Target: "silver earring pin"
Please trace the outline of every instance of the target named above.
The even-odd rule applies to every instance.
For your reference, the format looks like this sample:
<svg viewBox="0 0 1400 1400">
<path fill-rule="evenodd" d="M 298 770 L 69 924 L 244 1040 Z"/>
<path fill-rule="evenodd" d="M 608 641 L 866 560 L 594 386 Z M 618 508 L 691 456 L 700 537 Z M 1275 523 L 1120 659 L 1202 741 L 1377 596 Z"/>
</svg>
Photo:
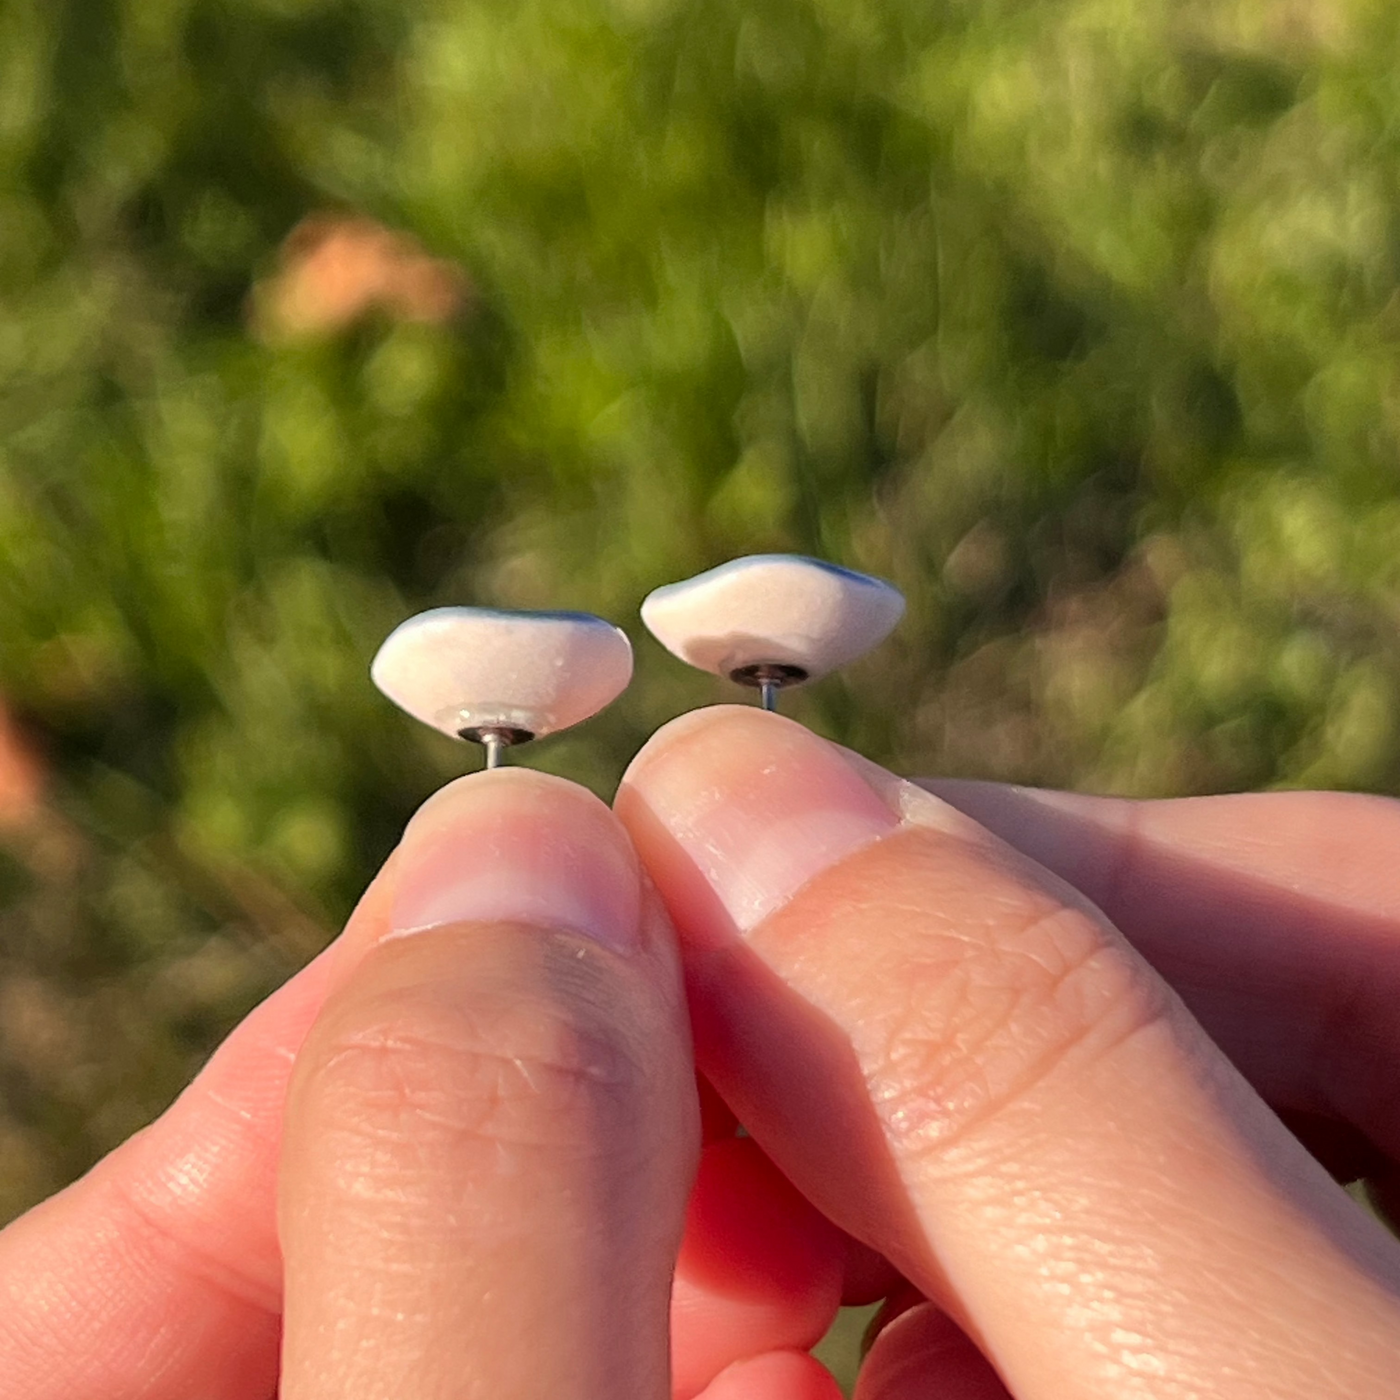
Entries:
<svg viewBox="0 0 1400 1400">
<path fill-rule="evenodd" d="M 575 725 L 609 705 L 629 684 L 633 667 L 631 643 L 620 629 L 592 614 L 568 612 L 533 612 L 445 606 L 414 616 L 397 627 L 381 646 L 371 666 L 371 678 L 380 691 L 413 717 L 455 738 L 477 743 L 483 748 L 487 770 L 503 765 L 507 749 Z"/>
<path fill-rule="evenodd" d="M 884 580 L 800 555 L 755 555 L 734 560 L 689 579 L 658 588 L 644 600 L 640 613 L 646 626 L 666 648 L 688 664 L 758 690 L 763 709 L 775 711 L 781 691 L 821 677 L 872 649 L 892 631 L 906 607 L 902 593 Z"/>
</svg>

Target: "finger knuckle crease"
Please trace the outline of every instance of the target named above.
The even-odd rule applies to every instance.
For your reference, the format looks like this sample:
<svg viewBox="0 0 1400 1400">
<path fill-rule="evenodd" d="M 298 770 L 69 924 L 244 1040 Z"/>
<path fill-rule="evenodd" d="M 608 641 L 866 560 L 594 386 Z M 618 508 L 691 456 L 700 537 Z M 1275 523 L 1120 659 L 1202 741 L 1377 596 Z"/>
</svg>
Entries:
<svg viewBox="0 0 1400 1400">
<path fill-rule="evenodd" d="M 600 1151 L 637 1102 L 645 1075 L 640 1057 L 614 1029 L 555 1006 L 526 1001 L 516 1005 L 478 1008 L 449 1015 L 377 1018 L 339 1035 L 328 1049 L 320 1069 L 324 1093 L 339 1099 L 352 1124 L 371 1137 L 420 1142 L 434 1138 L 474 1138 L 524 1148 L 552 1149 L 566 1145 Z"/>
<path fill-rule="evenodd" d="M 1165 1007 L 1122 949 L 1108 940 L 1090 913 L 1069 907 L 1029 910 L 1005 932 L 988 937 L 965 931 L 936 940 L 924 967 L 908 979 L 920 991 L 874 1029 L 863 1055 L 871 1091 L 888 1133 L 914 1151 L 942 1151 L 1033 1094 L 1037 1086 L 1069 1064 L 1097 1060 L 1165 1014 Z M 1003 910 L 994 927 L 1006 928 Z"/>
<path fill-rule="evenodd" d="M 146 1183 L 132 1183 L 119 1173 L 113 1173 L 108 1183 L 117 1211 L 131 1220 L 134 1233 L 172 1261 L 183 1278 L 201 1283 L 216 1295 L 265 1313 L 276 1315 L 281 1301 L 265 1284 L 258 1281 L 229 1258 L 223 1257 L 207 1242 L 202 1220 L 190 1209 L 180 1210 L 171 1199 L 153 1200 L 144 1188 Z"/>
</svg>

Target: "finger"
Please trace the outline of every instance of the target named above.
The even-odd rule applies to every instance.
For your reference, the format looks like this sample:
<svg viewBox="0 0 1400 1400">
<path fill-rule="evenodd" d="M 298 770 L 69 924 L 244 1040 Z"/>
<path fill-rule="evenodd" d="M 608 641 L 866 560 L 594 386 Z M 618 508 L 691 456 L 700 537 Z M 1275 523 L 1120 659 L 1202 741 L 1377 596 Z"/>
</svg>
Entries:
<svg viewBox="0 0 1400 1400">
<path fill-rule="evenodd" d="M 929 781 L 925 786 L 1076 887 L 1101 908 L 1178 992 L 1212 1037 L 1270 1101 L 1284 1108 L 1347 1121 L 1395 1158 L 1400 1158 L 1400 891 L 1400 802 L 1342 793 L 1272 793 L 1140 802 L 957 781 Z M 1359 1143 L 1338 1147 L 1337 1135 L 1298 1125 L 1345 1177 L 1376 1169 Z"/>
<path fill-rule="evenodd" d="M 282 1400 L 392 1394 L 400 1400 L 443 1396 L 663 1397 L 669 1392 L 668 1311 L 670 1283 L 700 1136 L 687 1024 L 672 936 L 657 902 L 643 891 L 631 845 L 610 811 L 582 788 L 516 768 L 472 776 L 453 785 L 416 816 L 404 837 L 391 935 L 331 994 L 298 1056 L 285 1117 L 278 1214 L 285 1275 Z"/>
<path fill-rule="evenodd" d="M 841 1390 L 830 1373 L 806 1352 L 775 1351 L 732 1364 L 704 1390 L 700 1400 L 841 1400 Z"/>
<path fill-rule="evenodd" d="M 269 1393 L 276 1376 L 282 1266 L 275 1233 L 275 1173 L 285 1093 L 293 1057 L 332 983 L 378 933 L 393 880 L 392 861 L 358 907 L 341 939 L 250 1013 L 165 1115 L 104 1159 L 82 1179 L 12 1223 L 0 1236 L 0 1393 L 30 1400 L 188 1400 L 232 1400 Z"/>
<path fill-rule="evenodd" d="M 705 1148 L 688 1208 L 685 1234 L 676 1267 L 671 1306 L 674 1400 L 690 1400 L 733 1362 L 777 1349 L 808 1349 L 823 1337 L 838 1311 L 846 1256 L 844 1238 L 779 1173 L 752 1138 L 716 1142 Z"/>
<path fill-rule="evenodd" d="M 854 1238 L 846 1235 L 846 1255 L 841 1302 L 843 1306 L 864 1306 L 886 1297 L 900 1287 L 903 1281 L 897 1270 L 884 1257 Z"/>
<path fill-rule="evenodd" d="M 928 1302 L 901 1313 L 876 1338 L 862 1366 L 855 1392 L 855 1400 L 943 1400 L 1013 1400 L 1010 1394 L 978 1348 L 944 1313 Z"/>
<path fill-rule="evenodd" d="M 696 1077 L 704 1143 L 672 1289 L 673 1400 L 689 1400 L 734 1362 L 782 1349 L 807 1349 L 824 1336 L 842 1302 L 868 1302 L 882 1296 L 897 1278 L 886 1262 L 833 1226 L 791 1186 L 751 1138 L 736 1138 L 737 1119 L 702 1074 Z"/>
<path fill-rule="evenodd" d="M 724 1102 L 703 1075 L 697 1075 L 696 1088 L 701 1117 L 702 1142 L 708 1143 L 735 1137 L 738 1126 L 738 1122 L 731 1109 Z"/>
<path fill-rule="evenodd" d="M 0 1233 L 0 1396 L 23 1395 L 26 1400 L 141 1397 L 241 1397 L 267 1393 L 276 1373 L 280 1333 L 281 1261 L 275 1231 L 275 1175 L 286 1086 L 294 1056 L 331 986 L 343 977 L 385 933 L 396 868 L 392 861 L 361 902 L 341 939 L 246 1018 L 167 1113 L 75 1184 Z M 792 1262 L 773 1258 L 773 1231 L 726 1242 L 749 1283 L 740 1296 L 688 1287 L 706 1298 L 703 1330 L 687 1324 L 703 1310 L 689 1308 L 679 1319 L 678 1361 L 683 1367 L 692 1340 L 703 1342 L 715 1369 L 756 1346 L 804 1343 L 821 1289 L 783 1293 Z M 736 1120 L 717 1094 L 701 1081 L 706 1138 L 732 1138 Z M 767 1336 L 755 1327 L 754 1279 L 773 1261 L 769 1293 L 761 1305 L 775 1325 Z M 742 1337 L 742 1350 L 713 1348 L 713 1337 Z M 732 1333 L 726 1324 L 729 1309 L 741 1314 Z"/>
<path fill-rule="evenodd" d="M 791 722 L 751 709 L 723 709 L 686 717 L 658 734 L 628 772 L 617 807 L 680 928 L 700 1066 L 784 1173 L 827 1215 L 880 1253 L 965 1327 L 1021 1400 L 1217 1392 L 1221 1374 L 1237 1379 L 1231 1396 L 1374 1393 L 1393 1371 L 1400 1251 L 1285 1131 L 1151 970 L 1080 895 L 920 789 L 868 771 Z"/>
</svg>

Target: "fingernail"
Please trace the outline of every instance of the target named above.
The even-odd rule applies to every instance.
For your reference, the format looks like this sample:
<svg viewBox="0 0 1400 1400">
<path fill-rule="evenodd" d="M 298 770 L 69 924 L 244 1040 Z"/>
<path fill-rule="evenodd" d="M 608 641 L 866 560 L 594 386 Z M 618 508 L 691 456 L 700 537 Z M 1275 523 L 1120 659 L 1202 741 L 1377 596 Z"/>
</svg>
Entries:
<svg viewBox="0 0 1400 1400">
<path fill-rule="evenodd" d="M 791 720 L 745 707 L 725 707 L 692 714 L 662 730 L 636 759 L 625 780 L 626 800 L 644 804 L 699 872 L 740 932 L 751 930 L 820 873 L 900 826 L 899 815 L 834 747 Z"/>
<path fill-rule="evenodd" d="M 391 919 L 393 937 L 460 922 L 511 922 L 576 933 L 618 951 L 628 951 L 637 944 L 640 913 L 640 879 L 631 845 L 613 814 L 596 797 L 574 784 L 530 770 L 510 769 L 472 774 L 437 792 L 410 821 L 401 843 Z"/>
</svg>

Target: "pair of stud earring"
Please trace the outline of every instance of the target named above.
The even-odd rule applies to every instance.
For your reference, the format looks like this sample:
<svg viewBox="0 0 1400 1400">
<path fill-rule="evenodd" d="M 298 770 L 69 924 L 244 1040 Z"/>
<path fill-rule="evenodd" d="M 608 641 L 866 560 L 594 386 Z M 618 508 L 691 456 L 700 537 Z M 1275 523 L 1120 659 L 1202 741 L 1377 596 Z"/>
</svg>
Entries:
<svg viewBox="0 0 1400 1400">
<path fill-rule="evenodd" d="M 487 769 L 497 767 L 511 746 L 571 727 L 600 711 L 626 689 L 633 671 L 632 649 L 625 632 L 593 614 L 509 611 L 445 606 L 409 618 L 388 637 L 374 659 L 370 676 L 381 691 L 413 717 L 454 737 L 483 745 Z M 758 690 L 764 709 L 775 709 L 779 691 L 825 675 L 870 650 L 889 634 L 905 610 L 902 593 L 881 579 L 801 556 L 761 555 L 738 559 L 651 593 L 640 608 L 643 622 L 665 648 L 688 664 Z"/>
</svg>

